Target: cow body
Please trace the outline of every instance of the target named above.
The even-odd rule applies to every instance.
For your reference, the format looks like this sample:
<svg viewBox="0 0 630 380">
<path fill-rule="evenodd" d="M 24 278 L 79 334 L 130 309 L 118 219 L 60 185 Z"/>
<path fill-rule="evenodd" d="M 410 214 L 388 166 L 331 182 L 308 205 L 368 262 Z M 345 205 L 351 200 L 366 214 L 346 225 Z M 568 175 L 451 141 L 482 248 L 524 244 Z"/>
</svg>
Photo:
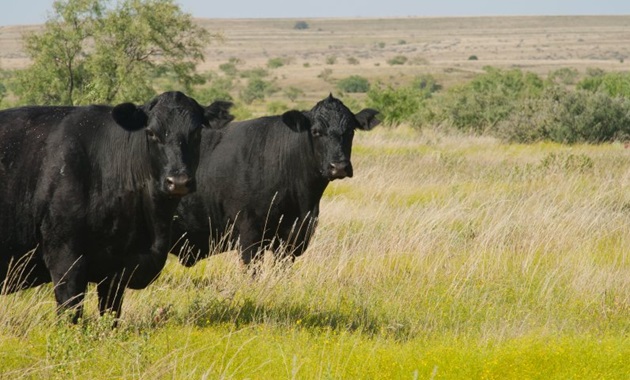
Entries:
<svg viewBox="0 0 630 380">
<path fill-rule="evenodd" d="M 100 312 L 112 311 L 119 316 L 124 288 L 141 289 L 150 284 L 163 268 L 169 248 L 172 216 L 182 196 L 195 189 L 194 173 L 198 164 L 202 127 L 220 127 L 231 120 L 228 103 L 217 102 L 204 109 L 192 99 L 178 92 L 163 93 L 144 107 L 126 103 L 113 107 L 106 106 L 66 107 L 25 107 L 0 111 L 0 283 L 3 294 L 53 281 L 58 307 L 75 309 L 74 320 L 81 316 L 83 296 L 89 282 L 97 283 Z"/>
<path fill-rule="evenodd" d="M 279 116 L 274 116 L 233 123 L 227 128 L 203 135 L 200 164 L 196 175 L 199 186 L 198 192 L 184 199 L 177 209 L 173 229 L 174 239 L 184 235 L 175 246 L 173 252 L 178 254 L 182 263 L 188 266 L 209 255 L 210 243 L 216 253 L 235 247 L 240 249 L 243 263 L 248 264 L 265 250 L 281 251 L 293 258 L 300 255 L 307 247 L 319 214 L 319 202 L 326 187 L 331 180 L 352 176 L 350 157 L 354 129 L 368 130 L 379 123 L 375 118 L 377 111 L 366 109 L 355 115 L 338 100 L 330 96 L 307 112 L 291 111 Z"/>
</svg>

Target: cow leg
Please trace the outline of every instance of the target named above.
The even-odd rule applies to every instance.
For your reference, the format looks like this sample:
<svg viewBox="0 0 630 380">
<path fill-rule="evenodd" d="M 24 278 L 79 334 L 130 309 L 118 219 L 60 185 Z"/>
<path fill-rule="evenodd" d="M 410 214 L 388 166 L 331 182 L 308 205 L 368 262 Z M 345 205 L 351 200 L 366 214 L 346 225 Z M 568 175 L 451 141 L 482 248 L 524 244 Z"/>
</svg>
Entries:
<svg viewBox="0 0 630 380">
<path fill-rule="evenodd" d="M 102 281 L 97 284 L 97 289 L 99 304 L 99 312 L 101 316 L 107 313 L 113 313 L 114 318 L 118 319 L 120 316 L 125 288 L 125 284 L 121 280 L 120 276 L 116 275 L 111 278 L 108 278 Z"/>
<path fill-rule="evenodd" d="M 45 260 L 54 285 L 54 291 L 57 304 L 57 310 L 59 314 L 63 314 L 67 310 L 73 311 L 71 318 L 73 323 L 77 323 L 83 312 L 83 302 L 87 285 L 87 260 L 82 256 L 74 258 L 68 254 L 71 250 L 59 250 L 59 255 L 44 255 L 50 259 Z"/>
</svg>

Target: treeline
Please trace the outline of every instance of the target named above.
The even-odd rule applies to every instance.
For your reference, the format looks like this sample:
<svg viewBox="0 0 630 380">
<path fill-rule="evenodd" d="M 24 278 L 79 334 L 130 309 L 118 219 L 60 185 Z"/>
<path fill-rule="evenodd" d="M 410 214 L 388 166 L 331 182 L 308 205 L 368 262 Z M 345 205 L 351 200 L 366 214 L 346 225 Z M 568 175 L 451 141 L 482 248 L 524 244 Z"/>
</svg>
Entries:
<svg viewBox="0 0 630 380">
<path fill-rule="evenodd" d="M 510 142 L 532 142 L 544 140 L 566 143 L 596 143 L 630 139 L 630 74 L 591 69 L 581 76 L 576 69 L 563 68 L 552 72 L 545 78 L 533 73 L 517 69 L 505 70 L 487 66 L 482 73 L 469 81 L 443 90 L 430 75 L 419 77 L 409 85 L 396 88 L 382 85 L 372 86 L 367 91 L 367 105 L 381 110 L 385 123 L 392 126 L 404 123 L 420 128 L 431 126 L 481 135 L 492 135 Z"/>
</svg>

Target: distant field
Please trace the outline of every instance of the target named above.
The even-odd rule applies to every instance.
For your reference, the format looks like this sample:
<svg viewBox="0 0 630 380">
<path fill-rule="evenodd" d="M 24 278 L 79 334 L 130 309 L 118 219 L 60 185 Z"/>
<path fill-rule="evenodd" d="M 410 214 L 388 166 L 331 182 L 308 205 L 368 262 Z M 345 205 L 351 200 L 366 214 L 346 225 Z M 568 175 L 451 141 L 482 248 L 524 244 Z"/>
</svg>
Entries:
<svg viewBox="0 0 630 380">
<path fill-rule="evenodd" d="M 582 71 L 588 67 L 598 67 L 607 70 L 627 70 L 630 66 L 630 44 L 630 16 L 564 16 L 552 17 L 386 18 L 382 19 L 303 19 L 310 27 L 305 30 L 293 29 L 297 19 L 198 19 L 199 23 L 211 31 L 223 33 L 224 41 L 211 44 L 207 49 L 205 62 L 198 67 L 200 71 L 217 70 L 219 64 L 227 62 L 231 57 L 241 59 L 244 68 L 264 67 L 270 58 L 287 57 L 291 63 L 272 71 L 280 87 L 297 86 L 304 90 L 309 101 L 320 98 L 336 88 L 318 76 L 325 69 L 332 69 L 332 80 L 356 74 L 395 85 L 421 73 L 432 73 L 446 86 L 479 72 L 483 66 L 517 67 L 543 74 L 561 67 L 573 67 Z M 21 49 L 20 33 L 36 30 L 38 26 L 12 26 L 0 28 L 0 68 L 8 69 L 24 67 L 29 62 Z M 387 60 L 402 54 L 409 59 L 406 65 L 388 65 Z M 336 57 L 335 64 L 326 64 L 328 57 Z M 348 58 L 355 58 L 358 64 L 349 63 Z M 468 59 L 473 55 L 477 57 L 476 61 Z"/>
</svg>

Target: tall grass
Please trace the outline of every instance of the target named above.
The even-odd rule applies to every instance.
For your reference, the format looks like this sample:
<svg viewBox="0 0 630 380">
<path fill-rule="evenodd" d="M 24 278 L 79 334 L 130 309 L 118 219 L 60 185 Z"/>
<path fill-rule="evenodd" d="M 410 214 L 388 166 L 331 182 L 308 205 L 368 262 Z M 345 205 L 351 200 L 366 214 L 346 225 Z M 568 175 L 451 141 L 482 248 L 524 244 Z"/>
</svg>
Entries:
<svg viewBox="0 0 630 380">
<path fill-rule="evenodd" d="M 355 178 L 332 182 L 322 200 L 320 224 L 309 250 L 290 267 L 266 261 L 257 280 L 242 272 L 234 251 L 215 256 L 188 270 L 171 260 L 158 280 L 146 290 L 128 292 L 119 329 L 110 330 L 111 321 L 96 318 L 96 298 L 92 291 L 87 295 L 87 318 L 76 326 L 57 322 L 50 286 L 0 297 L 0 377 L 13 378 L 121 377 L 136 378 L 624 378 L 630 371 L 630 208 L 630 153 L 621 144 L 565 146 L 547 143 L 528 145 L 501 144 L 493 138 L 452 136 L 400 127 L 357 134 L 354 153 Z"/>
</svg>

